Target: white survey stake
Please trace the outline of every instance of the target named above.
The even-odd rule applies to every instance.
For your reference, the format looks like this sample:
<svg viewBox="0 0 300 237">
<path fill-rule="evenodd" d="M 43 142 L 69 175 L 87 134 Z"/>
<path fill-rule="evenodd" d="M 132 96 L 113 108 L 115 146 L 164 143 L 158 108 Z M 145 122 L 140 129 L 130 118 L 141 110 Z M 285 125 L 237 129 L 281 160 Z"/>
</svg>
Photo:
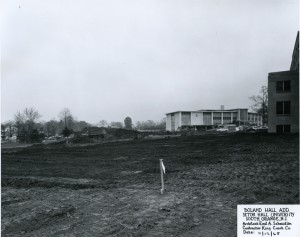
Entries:
<svg viewBox="0 0 300 237">
<path fill-rule="evenodd" d="M 164 179 L 165 167 L 163 163 L 163 159 L 160 159 L 160 167 L 161 181 L 161 187 L 162 185 L 161 190 L 161 194 L 163 194 L 164 190 Z"/>
</svg>

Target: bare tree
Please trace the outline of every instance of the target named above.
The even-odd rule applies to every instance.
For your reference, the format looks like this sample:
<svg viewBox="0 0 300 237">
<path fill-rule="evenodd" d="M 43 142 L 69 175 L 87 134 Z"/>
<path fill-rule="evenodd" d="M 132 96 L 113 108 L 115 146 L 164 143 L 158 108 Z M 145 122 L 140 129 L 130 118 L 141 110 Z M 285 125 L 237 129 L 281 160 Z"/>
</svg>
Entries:
<svg viewBox="0 0 300 237">
<path fill-rule="evenodd" d="M 107 127 L 108 126 L 108 122 L 105 120 L 99 120 L 101 121 L 97 124 L 101 127 Z"/>
<path fill-rule="evenodd" d="M 74 119 L 73 116 L 68 108 L 64 108 L 59 114 L 58 117 L 59 115 L 59 117 L 64 123 L 65 128 L 72 128 L 73 123 Z"/>
<path fill-rule="evenodd" d="M 32 129 L 33 130 L 36 120 L 40 118 L 41 116 L 38 112 L 38 111 L 31 107 L 32 108 L 25 108 L 23 112 L 23 116 L 25 121 L 27 133 L 31 133 Z"/>
<path fill-rule="evenodd" d="M 17 134 L 19 138 L 21 134 L 20 134 L 22 130 L 22 138 L 21 140 L 25 141 L 30 141 L 31 134 L 35 127 L 37 121 L 41 116 L 37 110 L 31 107 L 32 108 L 25 108 L 22 113 L 19 111 L 14 115 L 15 125 L 17 129 Z"/>
<path fill-rule="evenodd" d="M 44 124 L 44 131 L 46 132 L 47 136 L 54 136 L 57 132 L 57 131 L 59 128 L 59 122 L 57 122 L 57 121 L 53 119 L 49 121 Z"/>
<path fill-rule="evenodd" d="M 139 121 L 137 121 L 135 127 L 137 130 L 140 130 L 142 125 L 143 124 Z"/>
<path fill-rule="evenodd" d="M 84 128 L 92 126 L 90 124 L 84 121 L 76 121 L 76 119 L 73 123 L 73 130 L 76 131 L 82 131 Z"/>
<path fill-rule="evenodd" d="M 161 119 L 159 122 L 156 123 L 156 128 L 158 129 L 165 130 L 166 128 L 166 118 Z"/>
<path fill-rule="evenodd" d="M 137 121 L 136 124 L 136 128 L 139 130 L 164 130 L 166 126 L 166 124 L 165 119 L 160 120 L 162 121 L 156 122 L 152 120 L 142 121 Z"/>
<path fill-rule="evenodd" d="M 19 111 L 15 114 L 14 119 L 17 130 L 17 136 L 19 137 L 21 129 L 24 128 L 25 124 L 25 119 L 23 113 L 22 113 Z"/>
<path fill-rule="evenodd" d="M 260 94 L 255 96 L 256 95 L 254 95 L 248 98 L 254 102 L 255 103 L 251 106 L 252 110 L 256 112 L 262 116 L 262 121 L 264 125 L 267 124 L 268 120 L 268 89 L 266 86 L 262 86 L 260 92 Z"/>
<path fill-rule="evenodd" d="M 23 117 L 25 118 L 25 121 L 31 122 L 35 122 L 37 119 L 41 117 L 41 116 L 38 111 L 31 107 L 32 108 L 25 108 L 23 112 L 23 116 L 24 115 Z"/>
<path fill-rule="evenodd" d="M 110 127 L 115 128 L 123 128 L 123 124 L 120 122 L 111 122 L 110 125 Z"/>
</svg>

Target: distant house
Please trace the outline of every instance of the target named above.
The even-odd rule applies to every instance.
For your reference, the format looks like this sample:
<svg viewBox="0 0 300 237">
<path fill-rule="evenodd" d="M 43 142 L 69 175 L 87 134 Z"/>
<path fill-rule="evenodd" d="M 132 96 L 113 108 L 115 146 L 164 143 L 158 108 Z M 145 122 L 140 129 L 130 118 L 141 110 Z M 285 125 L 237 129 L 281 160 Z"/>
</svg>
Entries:
<svg viewBox="0 0 300 237">
<path fill-rule="evenodd" d="M 105 128 L 103 127 L 88 127 L 84 128 L 81 132 L 81 135 L 88 136 L 90 138 L 100 139 L 104 138 L 107 133 Z"/>
<path fill-rule="evenodd" d="M 291 65 L 289 71 L 271 72 L 268 77 L 268 131 L 271 133 L 295 133 L 299 132 L 299 32 L 298 32 L 293 52 Z"/>
</svg>

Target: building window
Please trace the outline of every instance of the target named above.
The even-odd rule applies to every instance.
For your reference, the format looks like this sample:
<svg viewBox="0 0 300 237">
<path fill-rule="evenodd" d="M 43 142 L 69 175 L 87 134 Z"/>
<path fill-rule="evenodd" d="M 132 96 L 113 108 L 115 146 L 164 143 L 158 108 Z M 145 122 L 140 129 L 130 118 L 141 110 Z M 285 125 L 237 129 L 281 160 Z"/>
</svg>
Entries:
<svg viewBox="0 0 300 237">
<path fill-rule="evenodd" d="M 248 111 L 246 110 L 241 109 L 240 112 L 240 120 L 243 121 L 247 120 L 248 116 Z"/>
<path fill-rule="evenodd" d="M 290 125 L 277 125 L 276 128 L 276 132 L 279 133 L 290 133 Z"/>
<path fill-rule="evenodd" d="M 276 102 L 276 111 L 277 115 L 287 115 L 291 114 L 290 103 L 290 101 L 278 101 L 280 102 Z"/>
<path fill-rule="evenodd" d="M 181 125 L 191 125 L 191 112 L 182 112 L 181 115 Z"/>
<path fill-rule="evenodd" d="M 223 112 L 223 123 L 227 123 L 231 122 L 231 113 L 229 112 Z"/>
<path fill-rule="evenodd" d="M 237 112 L 233 113 L 233 121 L 237 121 L 237 113 L 235 113 Z"/>
<path fill-rule="evenodd" d="M 222 116 L 220 112 L 214 112 L 213 115 L 213 124 L 221 124 L 222 122 L 222 117 L 220 116 Z"/>
<path fill-rule="evenodd" d="M 276 92 L 289 92 L 291 89 L 291 82 L 289 81 L 277 81 L 276 84 Z"/>
<path fill-rule="evenodd" d="M 211 112 L 203 112 L 203 121 L 204 125 L 211 125 L 212 123 L 212 116 Z"/>
</svg>

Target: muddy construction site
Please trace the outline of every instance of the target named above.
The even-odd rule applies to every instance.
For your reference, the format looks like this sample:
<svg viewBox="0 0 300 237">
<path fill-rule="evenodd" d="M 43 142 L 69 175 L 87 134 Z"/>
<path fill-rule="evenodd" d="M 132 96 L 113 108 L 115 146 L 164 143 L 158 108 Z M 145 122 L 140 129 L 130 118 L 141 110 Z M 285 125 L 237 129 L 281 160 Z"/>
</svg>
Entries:
<svg viewBox="0 0 300 237">
<path fill-rule="evenodd" d="M 30 147 L 2 149 L 2 236 L 152 236 L 184 236 L 227 237 L 236 236 L 236 212 L 238 204 L 299 204 L 299 145 L 298 135 L 244 134 L 222 134 L 214 135 L 190 136 L 152 140 L 137 140 L 88 145 L 34 145 Z M 161 195 L 159 159 L 163 159 L 166 168 L 165 181 L 165 193 Z"/>
</svg>

